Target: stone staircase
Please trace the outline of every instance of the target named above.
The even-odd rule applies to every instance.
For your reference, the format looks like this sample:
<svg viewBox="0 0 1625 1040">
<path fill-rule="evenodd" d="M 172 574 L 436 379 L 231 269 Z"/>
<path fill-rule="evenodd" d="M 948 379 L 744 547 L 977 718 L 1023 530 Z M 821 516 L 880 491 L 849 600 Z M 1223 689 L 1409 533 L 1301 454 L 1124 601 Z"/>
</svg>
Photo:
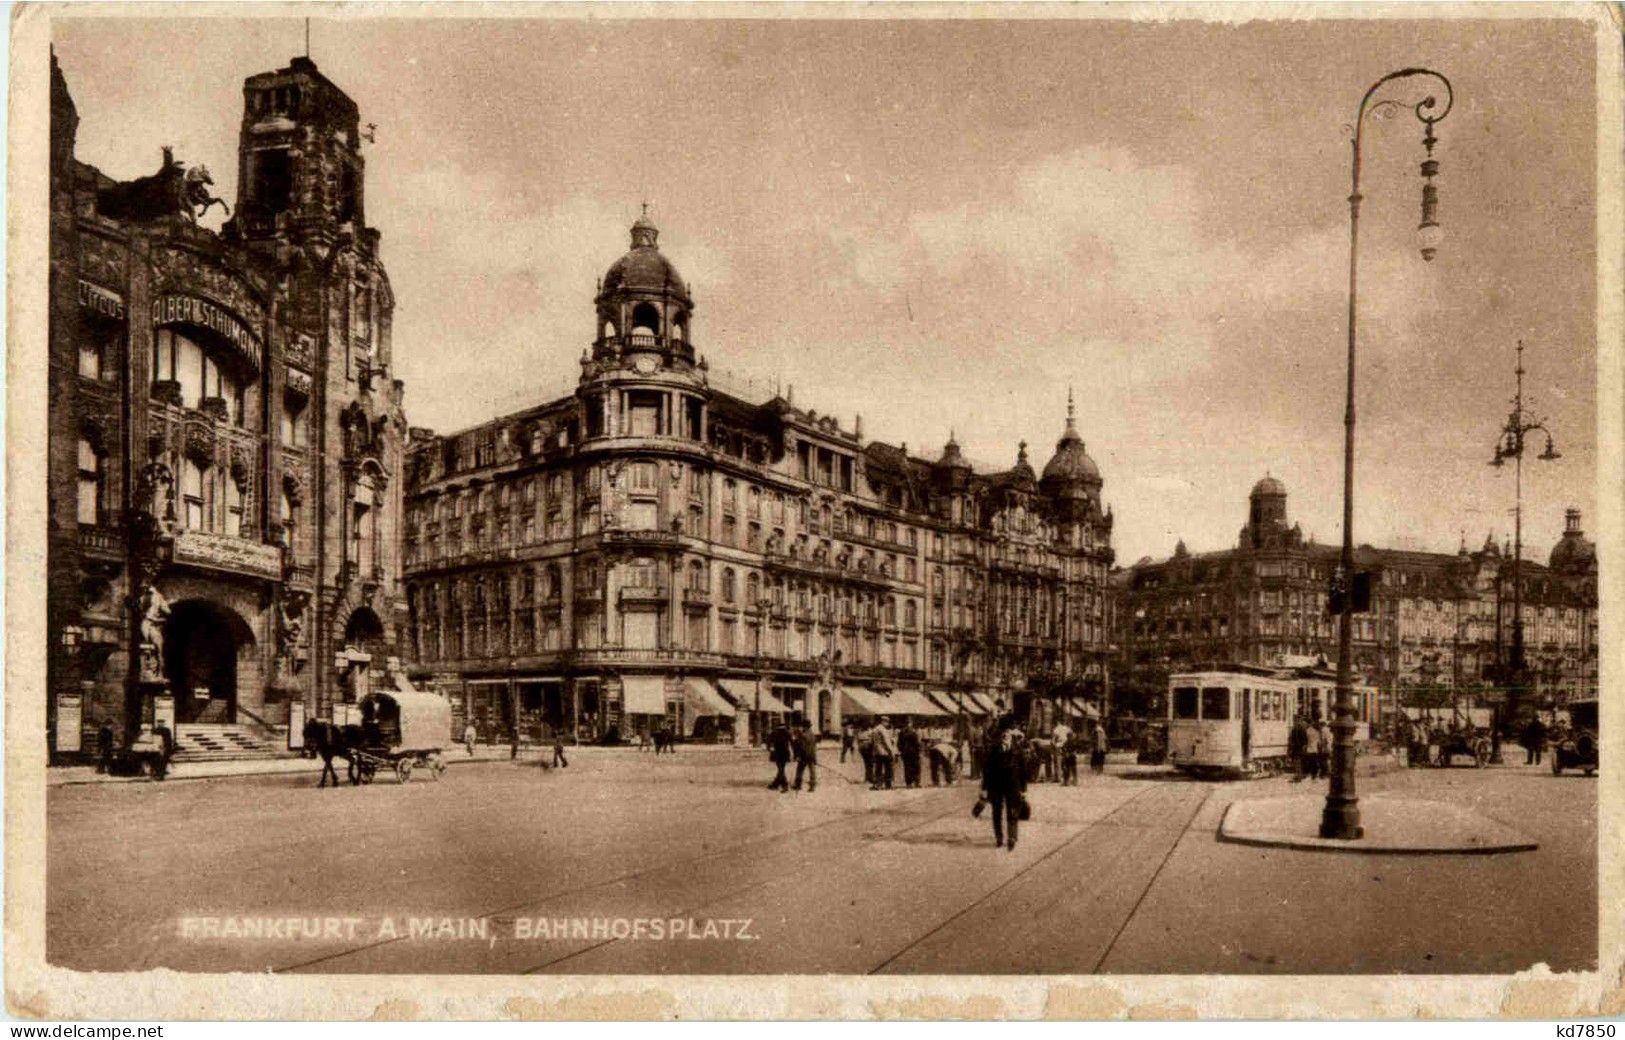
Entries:
<svg viewBox="0 0 1625 1040">
<path fill-rule="evenodd" d="M 176 747 L 174 759 L 178 763 L 237 760 L 272 759 L 291 755 L 287 748 L 285 735 L 255 726 L 227 724 L 181 724 L 176 727 Z"/>
</svg>

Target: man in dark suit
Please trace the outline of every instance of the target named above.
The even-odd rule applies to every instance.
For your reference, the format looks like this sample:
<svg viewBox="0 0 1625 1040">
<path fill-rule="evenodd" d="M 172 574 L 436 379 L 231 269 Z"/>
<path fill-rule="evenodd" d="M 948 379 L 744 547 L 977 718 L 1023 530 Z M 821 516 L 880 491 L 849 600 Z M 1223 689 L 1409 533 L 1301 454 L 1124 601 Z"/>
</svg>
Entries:
<svg viewBox="0 0 1625 1040">
<path fill-rule="evenodd" d="M 920 786 L 922 741 L 918 731 L 914 728 L 912 719 L 906 719 L 897 736 L 898 755 L 902 762 L 905 788 L 916 788 Z"/>
<path fill-rule="evenodd" d="M 97 773 L 106 773 L 111 771 L 115 744 L 115 731 L 111 719 L 105 719 L 99 728 L 97 741 L 98 751 Z"/>
<path fill-rule="evenodd" d="M 1005 716 L 1000 722 L 997 731 L 989 737 L 982 777 L 982 791 L 990 807 L 996 846 L 1003 844 L 1012 851 L 1016 844 L 1020 809 L 1028 783 L 1023 735 L 1011 716 Z"/>
<path fill-rule="evenodd" d="M 789 785 L 786 775 L 786 767 L 791 758 L 792 739 L 789 730 L 782 721 L 775 726 L 768 739 L 770 761 L 776 765 L 776 775 L 768 786 L 770 790 L 788 792 Z"/>
<path fill-rule="evenodd" d="M 802 788 L 803 775 L 806 775 L 808 793 L 816 790 L 817 776 L 817 737 L 807 722 L 803 720 L 797 723 L 793 741 L 793 749 L 796 765 L 793 787 L 798 791 Z"/>
</svg>

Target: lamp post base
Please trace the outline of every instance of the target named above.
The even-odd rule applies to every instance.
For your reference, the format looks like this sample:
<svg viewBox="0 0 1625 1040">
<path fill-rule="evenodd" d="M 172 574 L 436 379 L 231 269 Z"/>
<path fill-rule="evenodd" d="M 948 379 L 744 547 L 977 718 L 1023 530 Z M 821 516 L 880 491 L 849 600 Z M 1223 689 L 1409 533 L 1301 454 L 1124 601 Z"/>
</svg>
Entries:
<svg viewBox="0 0 1625 1040">
<path fill-rule="evenodd" d="M 1357 799 L 1328 796 L 1319 829 L 1319 836 L 1324 839 L 1345 840 L 1357 840 L 1364 836 Z"/>
</svg>

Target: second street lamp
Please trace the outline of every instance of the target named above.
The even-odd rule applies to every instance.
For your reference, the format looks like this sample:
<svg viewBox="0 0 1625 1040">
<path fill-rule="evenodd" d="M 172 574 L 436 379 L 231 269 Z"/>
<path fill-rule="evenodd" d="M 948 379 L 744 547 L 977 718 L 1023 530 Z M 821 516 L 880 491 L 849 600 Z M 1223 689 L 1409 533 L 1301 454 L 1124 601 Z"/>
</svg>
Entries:
<svg viewBox="0 0 1625 1040">
<path fill-rule="evenodd" d="M 1508 693 L 1507 714 L 1516 725 L 1523 690 L 1528 674 L 1525 661 L 1522 604 L 1521 561 L 1521 507 L 1522 467 L 1528 435 L 1537 431 L 1545 435 L 1545 449 L 1535 457 L 1543 461 L 1554 461 L 1562 456 L 1555 449 L 1551 433 L 1542 420 L 1528 413 L 1523 393 L 1523 341 L 1519 340 L 1517 346 L 1516 389 L 1512 404 L 1513 408 L 1498 436 L 1495 454 L 1489 465 L 1499 468 L 1512 458 L 1515 468 L 1515 527 L 1512 568 L 1513 614 L 1510 654 L 1499 680 Z M 1494 721 L 1495 761 L 1500 760 L 1500 730 L 1505 720 L 1498 716 Z"/>
<path fill-rule="evenodd" d="M 1453 105 L 1453 91 L 1447 78 L 1426 68 L 1404 68 L 1381 77 L 1363 95 L 1353 127 L 1350 220 L 1343 509 L 1343 538 L 1338 579 L 1343 590 L 1352 590 L 1354 573 L 1353 496 L 1357 298 L 1358 223 L 1360 204 L 1361 149 L 1366 118 L 1372 112 L 1388 113 L 1409 107 L 1426 128 L 1423 140 L 1427 155 L 1420 168 L 1424 179 L 1419 232 L 1422 259 L 1432 261 L 1442 237 L 1437 219 L 1438 192 L 1433 182 L 1440 166 L 1433 157 L 1435 125 L 1448 114 Z M 1338 652 L 1331 776 L 1319 833 L 1322 838 L 1352 840 L 1362 837 L 1355 778 L 1355 709 L 1352 670 L 1352 596 L 1344 594 L 1338 612 Z M 1415 103 L 1375 98 L 1379 91 L 1398 80 L 1430 79 L 1443 88 L 1442 100 L 1430 91 Z"/>
</svg>

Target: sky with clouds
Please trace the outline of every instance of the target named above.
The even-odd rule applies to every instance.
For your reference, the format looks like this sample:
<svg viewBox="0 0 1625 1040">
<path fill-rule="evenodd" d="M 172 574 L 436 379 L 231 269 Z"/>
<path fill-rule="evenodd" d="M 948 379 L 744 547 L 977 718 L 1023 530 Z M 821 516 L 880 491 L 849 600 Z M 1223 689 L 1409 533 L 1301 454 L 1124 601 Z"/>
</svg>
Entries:
<svg viewBox="0 0 1625 1040">
<path fill-rule="evenodd" d="M 1364 89 L 1388 70 L 1425 64 L 1452 78 L 1456 107 L 1437 127 L 1443 246 L 1432 264 L 1416 254 L 1423 128 L 1409 111 L 1367 121 L 1361 226 L 1357 540 L 1444 550 L 1511 530 L 1512 473 L 1487 467 L 1512 392 L 1515 343 L 1526 341 L 1527 390 L 1556 433 L 1563 459 L 1526 467 L 1526 552 L 1543 560 L 1572 504 L 1595 526 L 1596 429 L 1594 52 L 1589 25 L 1557 20 L 1248 22 L 515 19 L 440 19 L 313 19 L 311 56 L 379 128 L 367 150 L 367 204 L 397 296 L 394 351 L 412 422 L 448 432 L 569 388 L 592 332 L 594 282 L 622 251 L 642 200 L 697 301 L 693 338 L 721 380 L 763 396 L 793 385 L 796 404 L 863 421 L 865 434 L 934 457 L 952 430 L 979 467 L 1008 467 L 1022 439 L 1041 468 L 1062 430 L 1068 385 L 1077 393 L 1079 430 L 1102 469 L 1121 561 L 1233 544 L 1252 483 L 1268 471 L 1288 484 L 1290 516 L 1323 543 L 1339 540 L 1348 243 L 1349 125 Z M 52 39 L 80 113 L 78 156 L 120 179 L 151 173 L 166 142 L 186 161 L 208 165 L 223 197 L 234 199 L 241 80 L 303 50 L 301 19 L 56 19 Z"/>
</svg>

